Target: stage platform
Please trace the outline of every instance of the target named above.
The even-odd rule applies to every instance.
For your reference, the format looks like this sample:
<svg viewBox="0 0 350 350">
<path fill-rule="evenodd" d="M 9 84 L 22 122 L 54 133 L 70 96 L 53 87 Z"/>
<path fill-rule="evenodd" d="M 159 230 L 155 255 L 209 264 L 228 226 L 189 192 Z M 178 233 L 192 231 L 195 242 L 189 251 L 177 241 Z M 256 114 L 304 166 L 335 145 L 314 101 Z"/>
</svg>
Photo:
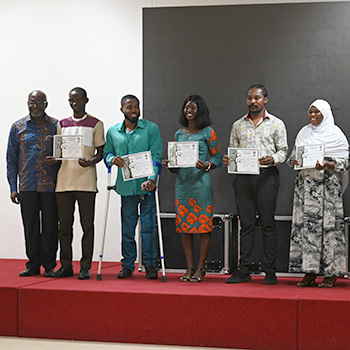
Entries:
<svg viewBox="0 0 350 350">
<path fill-rule="evenodd" d="M 62 279 L 55 279 L 39 276 L 19 278 L 18 274 L 25 268 L 24 260 L 0 260 L 0 335 L 26 337 L 154 344 L 217 347 L 247 349 L 284 349 L 288 350 L 333 349 L 350 349 L 349 333 L 350 317 L 350 280 L 339 279 L 335 287 L 330 289 L 296 287 L 297 278 L 280 277 L 277 285 L 267 286 L 262 284 L 263 277 L 253 277 L 253 282 L 235 285 L 223 283 L 228 276 L 222 275 L 207 275 L 203 283 L 179 283 L 179 274 L 167 274 L 167 282 L 146 279 L 144 273 L 136 272 L 132 278 L 122 280 L 115 278 L 120 269 L 120 263 L 103 263 L 102 281 L 96 281 L 97 263 L 93 264 L 90 280 L 78 280 L 79 263 L 74 261 L 75 276 Z"/>
</svg>

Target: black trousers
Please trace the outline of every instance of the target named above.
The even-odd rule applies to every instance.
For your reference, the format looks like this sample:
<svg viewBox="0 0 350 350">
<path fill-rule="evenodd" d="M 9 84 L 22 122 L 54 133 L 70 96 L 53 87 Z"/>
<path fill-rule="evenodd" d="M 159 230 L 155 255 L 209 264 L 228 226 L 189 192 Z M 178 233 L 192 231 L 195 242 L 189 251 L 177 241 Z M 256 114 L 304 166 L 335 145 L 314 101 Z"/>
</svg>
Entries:
<svg viewBox="0 0 350 350">
<path fill-rule="evenodd" d="M 72 246 L 75 203 L 78 202 L 79 209 L 80 221 L 83 231 L 83 236 L 81 241 L 82 249 L 82 257 L 80 261 L 81 268 L 86 269 L 90 269 L 92 260 L 94 241 L 94 224 L 95 204 L 96 192 L 72 191 L 68 191 L 66 192 L 60 192 L 56 193 L 57 204 L 60 224 L 59 234 L 60 246 L 60 260 L 62 265 L 68 266 L 72 265 Z"/>
<path fill-rule="evenodd" d="M 21 213 L 24 229 L 25 238 L 26 254 L 29 260 L 26 264 L 27 268 L 35 270 L 40 268 L 42 264 L 46 271 L 55 268 L 56 264 L 56 256 L 58 245 L 58 219 L 55 192 L 49 192 L 23 191 L 19 193 Z"/>
<path fill-rule="evenodd" d="M 276 201 L 279 185 L 279 173 L 276 167 L 269 168 L 264 168 L 260 170 L 260 175 L 237 175 L 233 183 L 236 202 L 239 217 L 241 221 L 240 242 L 240 257 L 239 268 L 242 273 L 250 273 L 250 268 L 252 260 L 252 252 L 254 247 L 255 235 L 254 227 L 256 226 L 256 214 L 259 214 L 259 224 L 262 229 L 263 235 L 263 253 L 266 273 L 276 272 L 277 231 L 274 216 L 276 205 Z"/>
</svg>

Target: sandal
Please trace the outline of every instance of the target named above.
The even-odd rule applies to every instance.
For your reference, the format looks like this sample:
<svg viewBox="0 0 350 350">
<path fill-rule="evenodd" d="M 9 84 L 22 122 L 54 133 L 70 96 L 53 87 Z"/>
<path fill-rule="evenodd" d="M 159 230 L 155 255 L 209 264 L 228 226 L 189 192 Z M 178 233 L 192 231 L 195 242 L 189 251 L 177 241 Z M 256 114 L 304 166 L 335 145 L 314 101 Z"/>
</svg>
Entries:
<svg viewBox="0 0 350 350">
<path fill-rule="evenodd" d="M 323 281 L 318 285 L 318 287 L 323 288 L 332 288 L 334 285 L 337 279 L 337 277 L 336 276 L 332 276 L 330 277 L 325 277 Z"/>
<path fill-rule="evenodd" d="M 193 268 L 188 268 L 187 267 L 186 272 L 181 278 L 180 276 L 180 281 L 182 282 L 186 282 L 190 281 L 190 280 L 193 275 L 195 271 Z"/>
<path fill-rule="evenodd" d="M 297 284 L 298 287 L 308 287 L 313 285 L 317 285 L 315 281 L 317 277 L 318 276 L 314 273 L 306 273 L 303 279 L 298 283 Z"/>
<path fill-rule="evenodd" d="M 203 273 L 203 276 L 202 277 L 197 275 L 193 275 L 190 280 L 190 282 L 202 282 L 204 279 L 206 272 L 207 271 L 203 268 L 197 268 L 196 270 L 196 274 L 199 271 Z"/>
</svg>

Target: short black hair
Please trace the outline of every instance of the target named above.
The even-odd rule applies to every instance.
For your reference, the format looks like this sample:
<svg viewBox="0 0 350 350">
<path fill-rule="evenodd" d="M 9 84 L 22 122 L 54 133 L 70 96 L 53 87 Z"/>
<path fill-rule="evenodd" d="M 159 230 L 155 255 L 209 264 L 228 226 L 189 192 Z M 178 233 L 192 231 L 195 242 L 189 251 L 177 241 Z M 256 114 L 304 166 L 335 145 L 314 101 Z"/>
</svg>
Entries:
<svg viewBox="0 0 350 350">
<path fill-rule="evenodd" d="M 263 84 L 257 83 L 256 84 L 252 84 L 248 89 L 246 93 L 247 94 L 250 89 L 261 89 L 263 95 L 266 99 L 268 97 L 268 93 L 266 88 Z"/>
<path fill-rule="evenodd" d="M 207 126 L 211 125 L 212 121 L 211 122 L 209 110 L 205 101 L 202 97 L 196 94 L 187 97 L 184 102 L 182 106 L 181 112 L 179 120 L 179 124 L 185 127 L 188 127 L 188 121 L 184 113 L 184 109 L 187 103 L 190 101 L 194 102 L 197 106 L 198 110 L 197 111 L 197 115 L 195 120 L 196 122 L 196 126 L 198 129 L 202 129 Z"/>
<path fill-rule="evenodd" d="M 83 94 L 84 98 L 87 98 L 87 94 L 86 90 L 80 87 L 76 87 L 72 89 L 71 89 L 70 93 L 72 93 L 74 91 L 78 92 Z"/>
<path fill-rule="evenodd" d="M 131 94 L 127 94 L 129 95 L 124 95 L 126 96 L 122 97 L 121 102 L 121 106 L 122 108 L 126 100 L 131 99 L 136 99 L 139 105 L 140 103 L 139 99 L 135 96 Z"/>
</svg>

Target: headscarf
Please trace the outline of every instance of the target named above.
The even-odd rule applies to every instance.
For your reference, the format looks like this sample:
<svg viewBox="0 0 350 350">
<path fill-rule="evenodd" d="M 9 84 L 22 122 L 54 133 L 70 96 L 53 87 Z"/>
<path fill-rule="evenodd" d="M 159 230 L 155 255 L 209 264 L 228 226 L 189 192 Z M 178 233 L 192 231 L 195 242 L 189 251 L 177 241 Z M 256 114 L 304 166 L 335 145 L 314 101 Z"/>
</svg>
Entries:
<svg viewBox="0 0 350 350">
<path fill-rule="evenodd" d="M 302 128 L 297 135 L 295 143 L 296 146 L 307 145 L 325 144 L 325 157 L 332 157 L 349 158 L 349 145 L 346 137 L 338 126 L 335 125 L 331 107 L 327 101 L 321 99 L 317 99 L 308 107 L 308 112 L 312 106 L 317 108 L 323 114 L 323 119 L 319 125 L 315 126 L 310 123 Z"/>
</svg>

